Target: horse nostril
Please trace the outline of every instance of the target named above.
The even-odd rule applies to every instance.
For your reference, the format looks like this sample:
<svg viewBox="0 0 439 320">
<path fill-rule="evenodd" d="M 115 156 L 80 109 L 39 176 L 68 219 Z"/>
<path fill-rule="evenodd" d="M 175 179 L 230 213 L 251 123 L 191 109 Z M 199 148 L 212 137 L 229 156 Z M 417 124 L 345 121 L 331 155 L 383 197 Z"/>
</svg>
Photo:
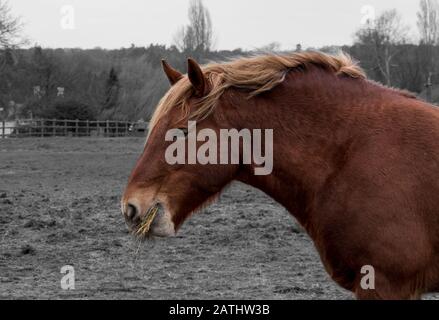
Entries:
<svg viewBox="0 0 439 320">
<path fill-rule="evenodd" d="M 134 220 L 137 215 L 137 210 L 135 206 L 131 204 L 128 204 L 127 206 L 126 215 L 127 219 L 131 221 Z"/>
</svg>

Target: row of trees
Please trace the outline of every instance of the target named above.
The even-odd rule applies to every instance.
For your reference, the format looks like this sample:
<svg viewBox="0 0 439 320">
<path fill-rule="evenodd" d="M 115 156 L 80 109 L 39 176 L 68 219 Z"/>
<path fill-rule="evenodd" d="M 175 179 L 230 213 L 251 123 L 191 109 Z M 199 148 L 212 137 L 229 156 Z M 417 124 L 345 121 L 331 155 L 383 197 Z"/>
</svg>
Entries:
<svg viewBox="0 0 439 320">
<path fill-rule="evenodd" d="M 403 21 L 396 9 L 385 11 L 375 19 L 367 22 L 365 26 L 356 32 L 352 52 L 354 56 L 360 57 L 363 65 L 368 71 L 371 77 L 388 85 L 398 86 L 415 91 L 421 91 L 420 77 L 425 84 L 430 76 L 438 72 L 437 55 L 438 51 L 436 47 L 439 43 L 439 8 L 437 0 L 420 0 L 420 6 L 417 16 L 417 25 L 419 33 L 418 43 L 410 39 L 409 34 L 410 28 Z"/>
<path fill-rule="evenodd" d="M 5 61 L 1 70 L 0 91 L 0 106 L 10 110 L 10 117 L 46 117 L 52 113 L 53 105 L 59 105 L 60 100 L 69 100 L 73 106 L 76 103 L 89 107 L 89 113 L 98 119 L 133 120 L 149 118 L 154 107 L 170 86 L 161 68 L 160 61 L 163 57 L 181 70 L 185 70 L 186 53 L 182 53 L 175 47 L 167 48 L 161 45 L 151 45 L 147 47 L 134 47 L 126 49 L 114 50 L 95 49 L 91 50 L 71 49 L 43 49 L 39 46 L 29 49 L 3 50 L 2 57 Z M 209 52 L 204 55 L 205 59 L 212 59 L 217 60 L 243 54 L 240 50 L 234 51 L 221 51 Z"/>
<path fill-rule="evenodd" d="M 44 117 L 65 112 L 65 117 L 85 117 L 103 119 L 129 120 L 146 119 L 150 116 L 156 104 L 169 86 L 160 66 L 160 59 L 165 58 L 178 69 L 185 70 L 186 56 L 193 56 L 202 62 L 209 60 L 223 60 L 236 56 L 249 54 L 239 49 L 232 51 L 213 51 L 213 28 L 209 13 L 200 0 L 192 0 L 188 13 L 189 23 L 177 32 L 172 46 L 154 45 L 113 50 L 95 49 L 90 50 L 72 49 L 44 49 L 38 46 L 28 49 L 16 48 L 26 41 L 20 37 L 21 25 L 20 20 L 11 16 L 9 8 L 4 1 L 0 0 L 0 107 L 9 111 L 9 116 L 26 116 Z M 370 78 L 389 85 L 407 89 L 419 93 L 423 91 L 427 82 L 439 72 L 439 66 L 436 61 L 439 56 L 439 7 L 436 0 L 421 0 L 418 15 L 419 42 L 409 41 L 409 30 L 396 10 L 385 11 L 375 19 L 369 21 L 355 33 L 354 45 L 341 48 L 359 60 Z M 278 52 L 279 47 L 273 43 L 261 49 Z M 320 48 L 325 51 L 335 51 L 339 47 Z"/>
<path fill-rule="evenodd" d="M 188 12 L 189 23 L 178 31 L 174 38 L 174 44 L 170 48 L 160 45 L 151 45 L 147 48 L 133 46 L 127 49 L 115 50 L 44 49 L 38 46 L 28 49 L 18 49 L 27 41 L 21 36 L 22 26 L 19 18 L 13 17 L 8 2 L 0 0 L 0 107 L 10 117 L 47 117 L 55 114 L 59 115 L 61 110 L 75 110 L 68 113 L 65 117 L 80 117 L 86 114 L 91 118 L 130 120 L 149 117 L 153 107 L 168 88 L 168 84 L 160 68 L 160 59 L 165 58 L 178 67 L 184 69 L 186 56 L 192 56 L 202 61 L 209 58 L 214 59 L 235 55 L 240 52 L 212 52 L 213 35 L 210 15 L 201 0 L 192 0 Z"/>
<path fill-rule="evenodd" d="M 182 27 L 175 35 L 173 45 L 168 48 L 162 45 L 151 45 L 147 47 L 135 47 L 113 50 L 95 49 L 91 50 L 69 49 L 44 49 L 38 46 L 28 49 L 18 49 L 19 45 L 26 42 L 19 36 L 22 26 L 19 19 L 12 16 L 6 2 L 0 0 L 0 108 L 6 109 L 10 117 L 47 117 L 69 108 L 75 111 L 67 113 L 66 117 L 80 117 L 86 114 L 93 118 L 104 119 L 133 120 L 150 117 L 153 108 L 169 86 L 160 67 L 160 59 L 165 58 L 178 68 L 184 70 L 187 56 L 191 56 L 201 61 L 208 59 L 222 59 L 240 54 L 241 50 L 229 51 L 212 51 L 213 39 L 212 23 L 209 12 L 200 0 L 192 0 L 188 12 L 188 24 Z"/>
</svg>

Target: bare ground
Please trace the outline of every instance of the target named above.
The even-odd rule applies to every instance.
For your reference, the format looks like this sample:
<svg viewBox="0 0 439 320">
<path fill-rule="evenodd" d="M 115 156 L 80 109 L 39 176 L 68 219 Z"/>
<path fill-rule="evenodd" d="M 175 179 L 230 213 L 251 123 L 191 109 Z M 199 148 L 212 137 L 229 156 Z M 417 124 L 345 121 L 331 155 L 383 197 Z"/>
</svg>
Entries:
<svg viewBox="0 0 439 320">
<path fill-rule="evenodd" d="M 234 184 L 223 194 L 218 202 L 192 217 L 182 228 L 176 238 L 158 239 L 138 245 L 128 233 L 119 210 L 119 200 L 130 171 L 141 151 L 144 138 L 95 139 L 90 138 L 0 139 L 0 298 L 61 299 L 67 298 L 116 299 L 305 299 L 351 299 L 352 295 L 335 285 L 325 272 L 311 241 L 294 220 L 283 208 L 261 192 L 240 184 Z M 60 288 L 61 268 L 64 264 L 75 267 L 76 289 L 67 291 Z"/>
</svg>

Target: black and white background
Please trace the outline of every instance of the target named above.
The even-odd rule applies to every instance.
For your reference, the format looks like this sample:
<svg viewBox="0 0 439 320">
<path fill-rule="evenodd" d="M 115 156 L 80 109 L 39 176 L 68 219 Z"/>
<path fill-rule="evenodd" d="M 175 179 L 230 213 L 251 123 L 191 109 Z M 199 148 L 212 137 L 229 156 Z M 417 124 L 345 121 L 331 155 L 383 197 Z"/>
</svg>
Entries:
<svg viewBox="0 0 439 320">
<path fill-rule="evenodd" d="M 0 299 L 80 298 L 86 299 L 353 299 L 352 294 L 340 288 L 329 279 L 308 236 L 287 211 L 261 192 L 237 183 L 228 188 L 217 202 L 190 219 L 175 238 L 159 239 L 139 244 L 128 233 L 119 208 L 119 201 L 128 176 L 143 148 L 146 124 L 158 101 L 170 86 L 160 67 L 160 59 L 165 58 L 176 68 L 184 71 L 187 57 L 194 57 L 200 62 L 217 61 L 264 52 L 283 52 L 317 49 L 331 53 L 343 50 L 358 60 L 370 78 L 387 85 L 409 90 L 432 103 L 439 102 L 439 6 L 437 0 L 333 1 L 316 0 L 298 1 L 272 0 L 239 1 L 193 0 L 189 1 L 53 0 L 0 0 Z M 73 267 L 74 288 L 63 285 L 66 267 Z M 428 295 L 423 298 L 438 299 L 439 295 Z"/>
</svg>

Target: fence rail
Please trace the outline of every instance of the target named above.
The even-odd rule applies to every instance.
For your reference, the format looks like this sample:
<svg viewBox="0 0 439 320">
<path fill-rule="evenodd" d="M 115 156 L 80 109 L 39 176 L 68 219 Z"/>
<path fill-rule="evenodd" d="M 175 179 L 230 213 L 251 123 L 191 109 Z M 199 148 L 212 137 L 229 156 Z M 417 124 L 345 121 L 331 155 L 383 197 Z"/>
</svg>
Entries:
<svg viewBox="0 0 439 320">
<path fill-rule="evenodd" d="M 143 130 L 139 130 L 133 129 L 132 123 L 127 121 L 109 121 L 68 120 L 48 119 L 21 119 L 23 120 L 7 121 L 0 121 L 0 138 L 33 137 L 46 137 L 61 136 L 84 137 L 90 136 L 95 137 L 118 137 L 127 136 Z"/>
</svg>

